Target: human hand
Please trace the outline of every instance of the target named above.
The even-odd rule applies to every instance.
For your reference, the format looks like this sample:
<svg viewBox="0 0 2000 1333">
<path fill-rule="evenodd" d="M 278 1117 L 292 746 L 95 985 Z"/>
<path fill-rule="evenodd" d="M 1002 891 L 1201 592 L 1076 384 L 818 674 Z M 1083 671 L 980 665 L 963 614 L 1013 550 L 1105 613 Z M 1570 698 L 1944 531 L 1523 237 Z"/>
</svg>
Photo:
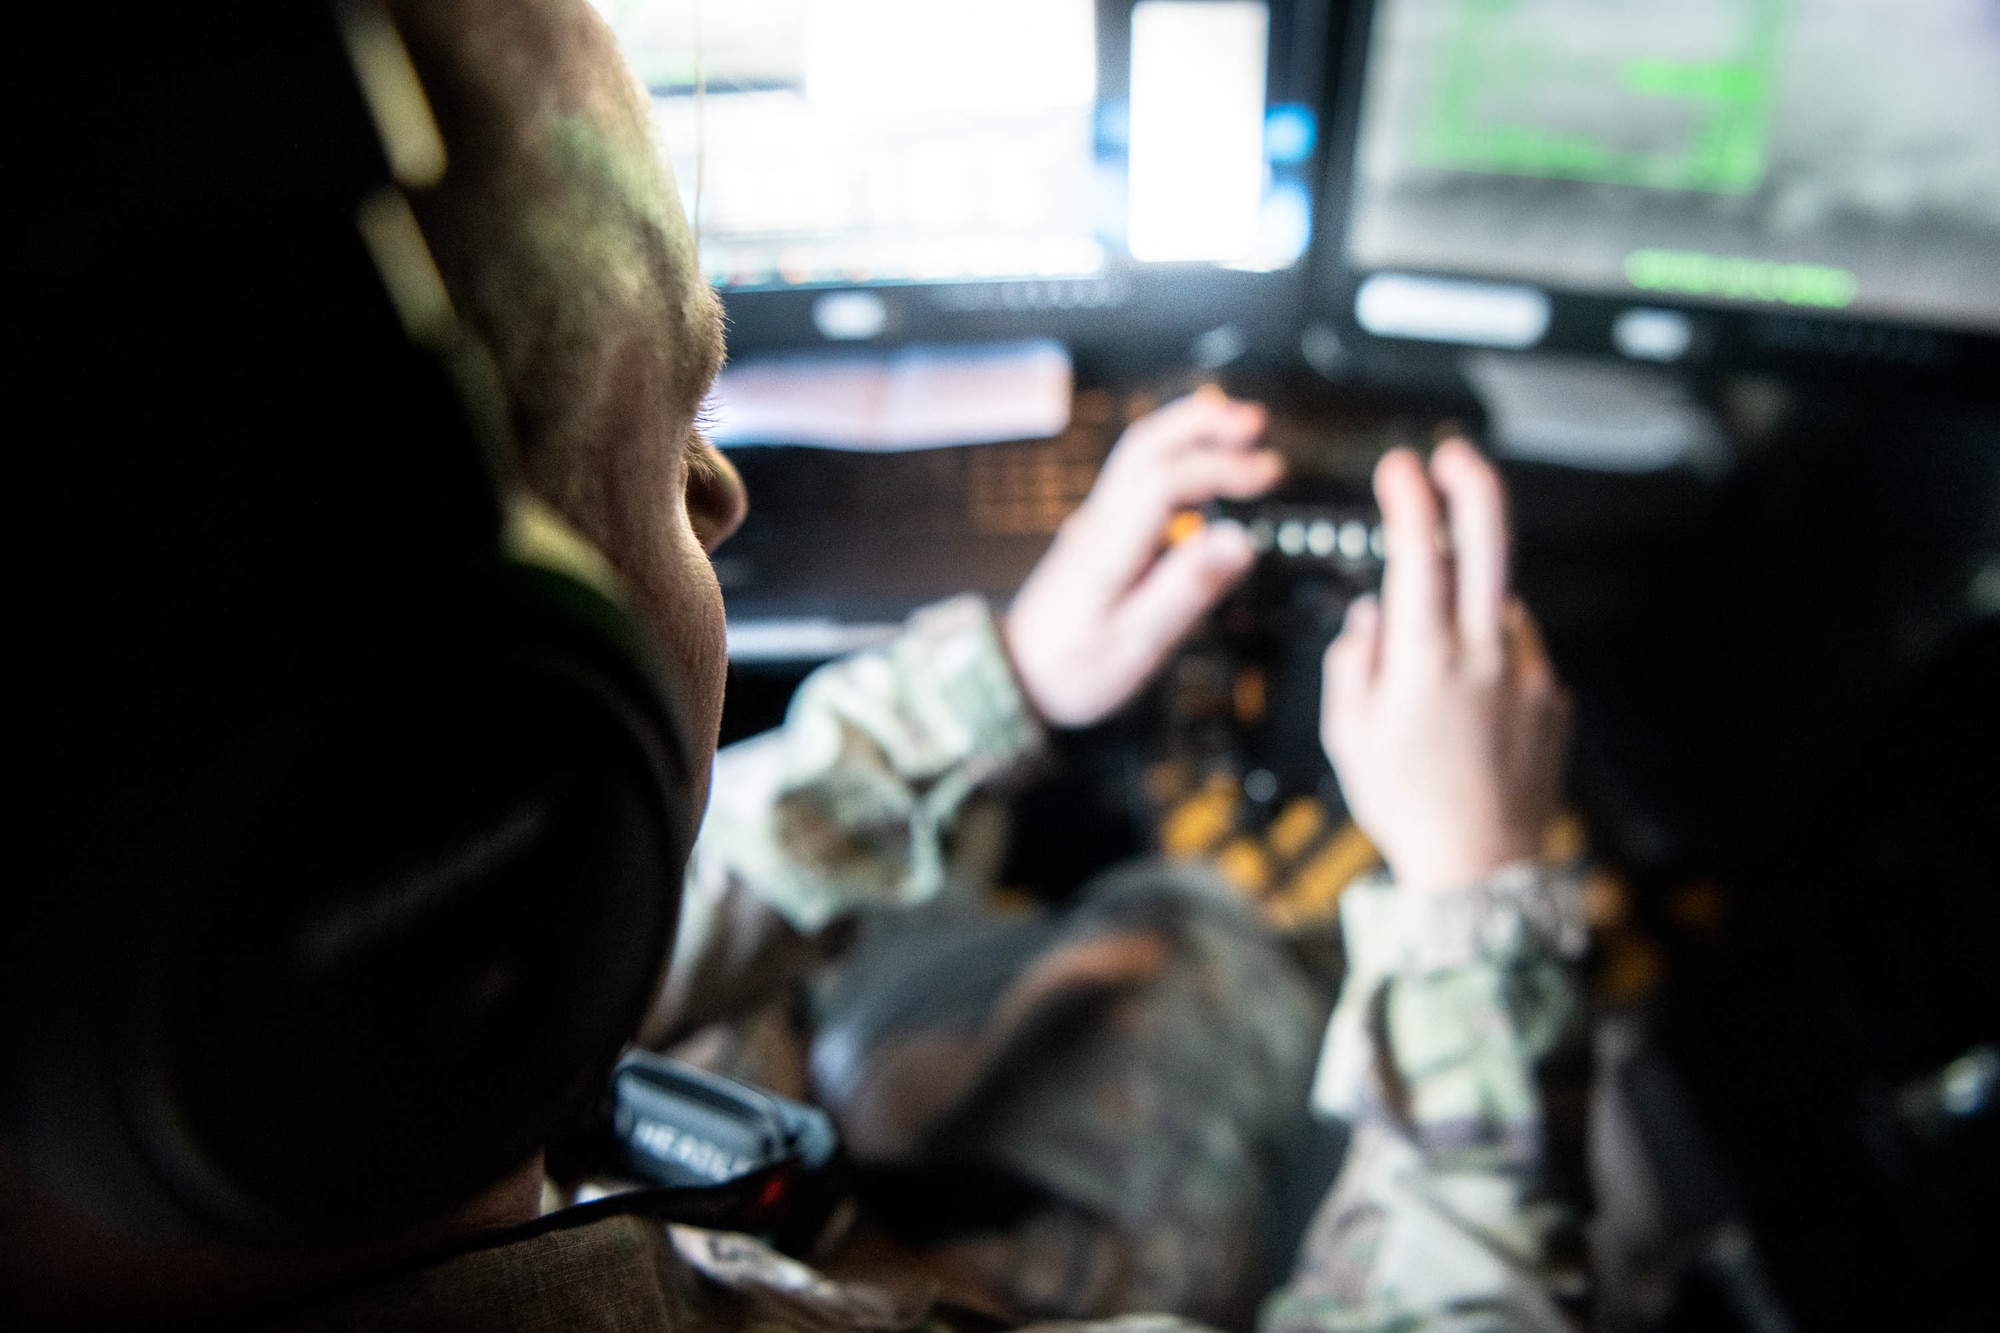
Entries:
<svg viewBox="0 0 2000 1333">
<path fill-rule="evenodd" d="M 1504 490 L 1494 469 L 1466 441 L 1454 439 L 1437 447 L 1428 472 L 1411 450 L 1394 450 L 1381 460 L 1373 479 L 1385 526 L 1386 562 L 1382 596 L 1357 598 L 1325 659 L 1321 735 L 1355 822 L 1374 841 L 1400 885 L 1420 891 L 1466 887 L 1509 862 L 1534 857 L 1556 805 L 1570 709 L 1530 614 L 1508 591 L 1508 531 Z"/>
<path fill-rule="evenodd" d="M 1045 720 L 1056 726 L 1087 726 L 1113 713 L 1141 688 L 1199 617 L 1207 612 L 1253 563 L 1254 551 L 1239 524 L 1215 523 L 1163 552 L 1163 536 L 1175 512 L 1221 497 L 1246 498 L 1265 493 L 1282 475 L 1282 459 L 1257 445 L 1267 422 L 1265 409 L 1206 387 L 1131 424 L 1115 447 L 1083 505 L 1069 518 L 1022 588 L 1005 619 L 1004 640 L 1027 699 Z"/>
</svg>

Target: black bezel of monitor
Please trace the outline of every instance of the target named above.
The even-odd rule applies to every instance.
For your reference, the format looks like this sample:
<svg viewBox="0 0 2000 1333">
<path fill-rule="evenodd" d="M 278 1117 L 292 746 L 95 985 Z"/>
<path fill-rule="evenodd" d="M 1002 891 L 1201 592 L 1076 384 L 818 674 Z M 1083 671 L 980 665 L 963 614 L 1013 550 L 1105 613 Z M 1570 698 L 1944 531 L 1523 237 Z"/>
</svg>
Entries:
<svg viewBox="0 0 2000 1333">
<path fill-rule="evenodd" d="M 1988 397 L 2000 395 L 2000 335 L 1928 326 L 1920 322 L 1799 313 L 1675 298 L 1648 292 L 1627 297 L 1530 283 L 1548 294 L 1552 308 L 1548 332 L 1529 350 L 1621 357 L 1612 339 L 1612 324 L 1622 312 L 1638 307 L 1679 311 L 1694 321 L 1694 341 L 1673 367 L 1694 374 L 1724 371 L 1766 372 L 1802 380 L 1830 378 L 1909 379 Z M 1322 111 L 1324 174 L 1316 208 L 1310 284 L 1305 303 L 1307 325 L 1331 330 L 1343 348 L 1336 375 L 1398 383 L 1455 382 L 1465 354 L 1481 349 L 1471 344 L 1376 336 L 1362 328 L 1355 315 L 1356 294 L 1368 274 L 1351 268 L 1347 256 L 1353 202 L 1351 190 L 1375 12 L 1389 0 L 1338 0 L 1328 58 L 1329 94 Z M 1412 269 L 1422 275 L 1510 282 L 1490 275 Z M 1331 369 L 1322 355 L 1317 369 Z"/>
<path fill-rule="evenodd" d="M 801 286 L 791 288 L 722 290 L 732 356 L 764 351 L 1053 337 L 1083 355 L 1118 361 L 1184 352 L 1191 339 L 1227 325 L 1241 335 L 1243 349 L 1281 353 L 1291 349 L 1315 258 L 1316 239 L 1298 260 L 1284 269 L 1256 272 L 1209 265 L 1141 263 L 1120 257 L 1097 277 Z M 1270 0 L 1270 28 L 1266 103 L 1323 107 L 1330 16 L 1340 0 Z M 1135 0 L 1097 0 L 1099 100 L 1123 98 L 1129 86 L 1130 13 Z M 882 301 L 885 318 L 880 333 L 864 340 L 832 340 L 819 330 L 812 312 L 822 296 L 844 291 L 865 291 Z M 1323 125 L 1303 170 L 1308 182 L 1324 179 L 1326 138 Z"/>
</svg>

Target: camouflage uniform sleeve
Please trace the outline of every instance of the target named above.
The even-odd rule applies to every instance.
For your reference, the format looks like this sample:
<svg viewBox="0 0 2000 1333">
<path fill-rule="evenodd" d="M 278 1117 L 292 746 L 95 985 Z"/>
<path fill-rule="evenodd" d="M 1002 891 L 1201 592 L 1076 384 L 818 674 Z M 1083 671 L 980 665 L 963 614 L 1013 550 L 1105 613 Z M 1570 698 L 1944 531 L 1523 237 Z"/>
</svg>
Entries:
<svg viewBox="0 0 2000 1333">
<path fill-rule="evenodd" d="M 1019 690 L 993 615 L 982 600 L 968 595 L 919 610 L 891 644 L 827 664 L 800 685 L 783 726 L 723 750 L 715 762 L 709 809 L 688 869 L 675 959 L 640 1038 L 650 1045 L 742 1006 L 808 952 L 802 943 L 832 920 L 862 907 L 918 904 L 934 897 L 945 881 L 944 840 L 968 795 L 1019 770 L 1045 743 L 1041 724 Z"/>
<path fill-rule="evenodd" d="M 856 907 L 917 904 L 934 896 L 943 882 L 942 839 L 967 795 L 1015 768 L 1042 745 L 1042 730 L 1018 688 L 992 616 L 980 598 L 960 597 L 917 612 L 897 639 L 882 649 L 850 656 L 818 670 L 799 688 L 783 726 L 718 756 L 711 808 L 699 838 L 696 875 L 724 873 L 740 879 L 798 930 L 810 932 Z"/>
<path fill-rule="evenodd" d="M 1586 1192 L 1582 1114 L 1588 1079 L 1588 1004 L 1576 967 L 1586 942 L 1575 882 L 1539 867 L 1520 864 L 1462 892 L 1424 895 L 1401 893 L 1381 878 L 1350 887 L 1341 903 L 1350 974 L 1328 1030 L 1314 1096 L 1315 1110 L 1350 1120 L 1355 1130 L 1341 1174 L 1311 1225 L 1293 1278 L 1264 1306 L 1261 1333 L 1327 1333 L 1368 1330 L 1569 1330 L 1586 1296 L 1582 1228 Z"/>
</svg>

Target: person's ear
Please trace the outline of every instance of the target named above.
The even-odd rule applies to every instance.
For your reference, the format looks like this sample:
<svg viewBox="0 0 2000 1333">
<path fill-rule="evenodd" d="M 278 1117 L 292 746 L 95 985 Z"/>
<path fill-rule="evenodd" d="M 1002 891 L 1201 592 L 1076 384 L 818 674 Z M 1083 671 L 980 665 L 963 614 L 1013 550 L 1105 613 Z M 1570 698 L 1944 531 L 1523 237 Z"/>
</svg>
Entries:
<svg viewBox="0 0 2000 1333">
<path fill-rule="evenodd" d="M 711 554 L 743 523 L 748 508 L 747 492 L 739 475 L 728 458 L 705 440 L 697 439 L 688 448 L 685 504 L 690 524 L 705 551 Z"/>
</svg>

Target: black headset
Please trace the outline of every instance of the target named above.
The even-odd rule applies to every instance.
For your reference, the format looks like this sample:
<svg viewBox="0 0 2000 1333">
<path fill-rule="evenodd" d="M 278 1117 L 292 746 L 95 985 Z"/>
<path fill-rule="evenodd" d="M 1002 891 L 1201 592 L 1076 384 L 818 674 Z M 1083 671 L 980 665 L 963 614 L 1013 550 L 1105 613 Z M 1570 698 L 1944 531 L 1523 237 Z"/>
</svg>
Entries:
<svg viewBox="0 0 2000 1333">
<path fill-rule="evenodd" d="M 468 1199 L 518 1166 L 601 1090 L 669 958 L 693 827 L 688 721 L 602 558 L 548 511 L 514 499 L 502 412 L 480 351 L 453 319 L 396 179 L 408 179 L 407 64 L 381 11 L 295 2 L 122 9 L 25 52 L 63 65 L 23 84 L 12 122 L 32 145 L 11 227 L 13 297 L 5 316 L 22 546 L 11 565 L 16 677 L 8 713 L 18 821 L 0 934 L 0 1155 L 44 1190 L 133 1237 L 293 1247 L 391 1234 Z"/>
</svg>

